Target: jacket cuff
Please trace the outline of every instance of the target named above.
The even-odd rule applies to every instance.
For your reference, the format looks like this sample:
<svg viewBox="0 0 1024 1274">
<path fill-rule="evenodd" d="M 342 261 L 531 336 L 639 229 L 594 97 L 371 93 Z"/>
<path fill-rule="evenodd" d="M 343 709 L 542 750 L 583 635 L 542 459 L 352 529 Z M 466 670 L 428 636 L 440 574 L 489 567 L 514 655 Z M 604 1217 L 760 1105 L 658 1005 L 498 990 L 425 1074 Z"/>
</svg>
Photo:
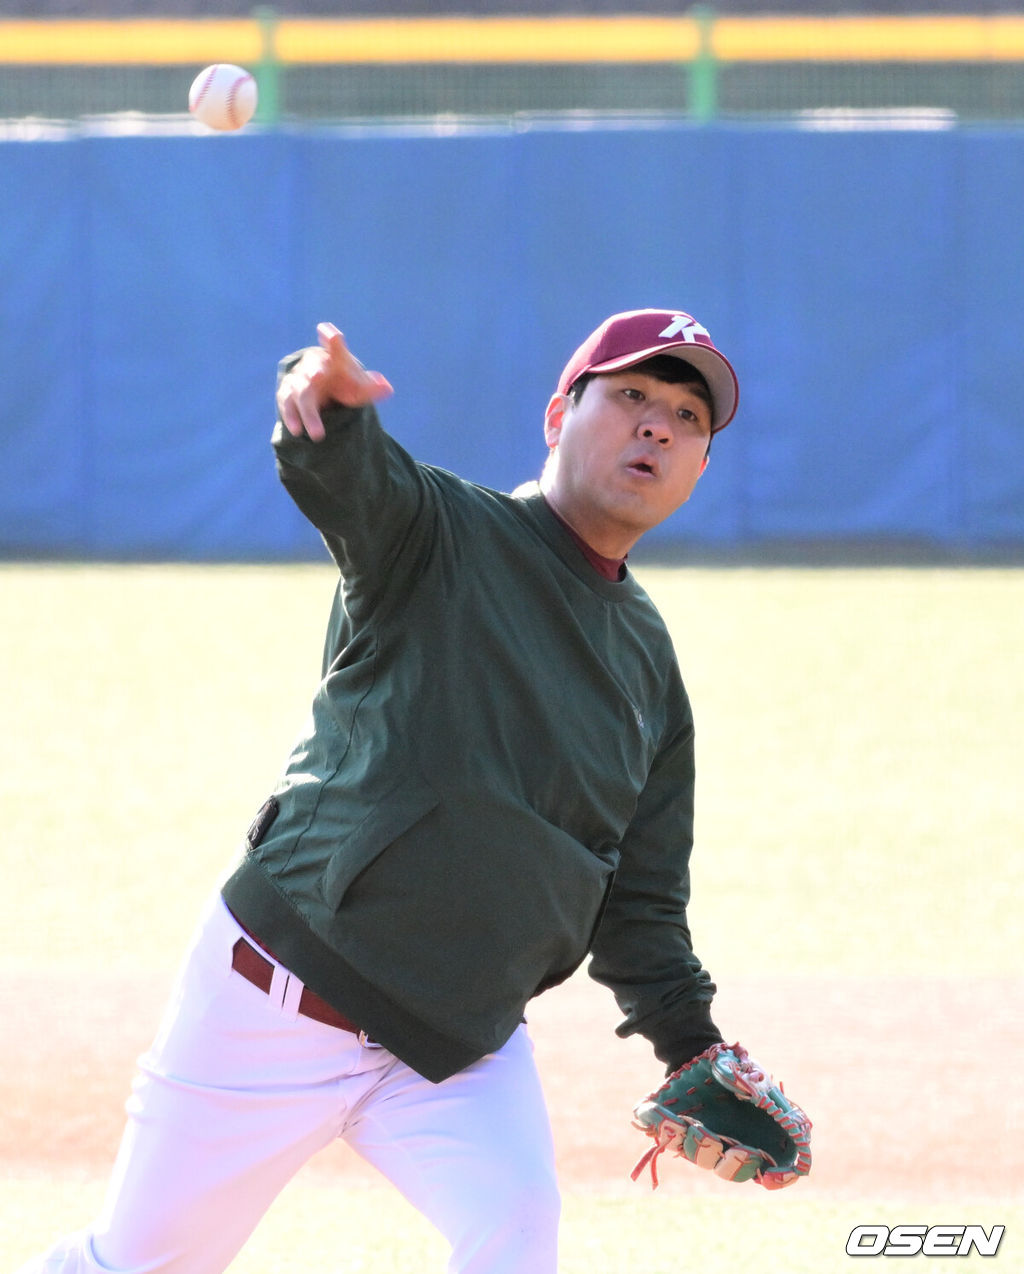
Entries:
<svg viewBox="0 0 1024 1274">
<path fill-rule="evenodd" d="M 709 1001 L 694 1001 L 684 1005 L 684 1012 L 675 1024 L 675 1029 L 671 1035 L 666 1034 L 655 1047 L 655 1056 L 666 1065 L 666 1073 L 670 1074 L 715 1044 L 724 1042 L 724 1038 L 711 1017 Z"/>
</svg>

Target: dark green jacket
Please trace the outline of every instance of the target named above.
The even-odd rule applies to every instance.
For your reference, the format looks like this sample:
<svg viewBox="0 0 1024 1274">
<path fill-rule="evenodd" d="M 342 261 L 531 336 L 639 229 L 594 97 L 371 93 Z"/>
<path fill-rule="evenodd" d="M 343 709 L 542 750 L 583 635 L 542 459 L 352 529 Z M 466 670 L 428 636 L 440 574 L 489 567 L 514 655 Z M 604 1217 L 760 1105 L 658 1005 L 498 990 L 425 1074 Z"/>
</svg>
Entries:
<svg viewBox="0 0 1024 1274">
<path fill-rule="evenodd" d="M 653 604 L 632 577 L 610 583 L 593 570 L 535 487 L 525 496 L 500 494 L 414 460 L 380 428 L 375 410 L 336 408 L 324 413 L 327 441 L 296 440 L 278 425 L 274 440 L 281 481 L 319 531 L 342 572 L 326 638 L 322 681 L 309 720 L 273 796 L 274 804 L 223 891 L 229 907 L 303 981 L 422 1074 L 436 1082 L 501 1046 L 521 1021 L 528 999 L 569 976 L 593 949 L 590 973 L 613 990 L 626 1017 L 618 1031 L 648 1035 L 663 1061 L 682 1061 L 718 1037 L 707 1014 L 714 987 L 692 952 L 686 918 L 693 807 L 693 730 L 690 710 L 667 631 Z"/>
</svg>

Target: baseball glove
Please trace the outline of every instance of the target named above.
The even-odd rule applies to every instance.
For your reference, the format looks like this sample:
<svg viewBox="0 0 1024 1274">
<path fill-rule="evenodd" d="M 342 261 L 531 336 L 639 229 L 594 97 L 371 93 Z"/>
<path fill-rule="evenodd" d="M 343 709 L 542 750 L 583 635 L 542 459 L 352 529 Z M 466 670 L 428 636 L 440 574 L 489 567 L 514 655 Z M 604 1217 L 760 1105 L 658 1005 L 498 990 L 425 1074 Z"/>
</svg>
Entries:
<svg viewBox="0 0 1024 1274">
<path fill-rule="evenodd" d="M 752 1180 L 770 1190 L 785 1187 L 810 1172 L 810 1120 L 739 1045 L 716 1044 L 674 1072 L 661 1087 L 636 1106 L 634 1125 L 655 1141 L 631 1172 L 634 1182 L 649 1164 L 653 1189 L 658 1185 L 657 1159 L 666 1149 L 728 1180 L 739 1182 Z"/>
</svg>

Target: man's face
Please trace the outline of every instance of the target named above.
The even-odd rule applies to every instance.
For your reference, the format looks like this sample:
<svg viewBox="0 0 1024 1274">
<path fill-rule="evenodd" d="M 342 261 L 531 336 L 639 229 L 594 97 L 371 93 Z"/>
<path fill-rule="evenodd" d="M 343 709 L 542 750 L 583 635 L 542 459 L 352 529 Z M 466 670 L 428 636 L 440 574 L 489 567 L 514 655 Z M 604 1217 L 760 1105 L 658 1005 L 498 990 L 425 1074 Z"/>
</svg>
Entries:
<svg viewBox="0 0 1024 1274">
<path fill-rule="evenodd" d="M 541 484 L 557 511 L 599 552 L 616 541 L 628 542 L 626 549 L 608 556 L 621 556 L 642 534 L 665 519 L 689 498 L 701 473 L 711 436 L 711 406 L 704 386 L 698 383 L 671 384 L 630 369 L 596 376 L 585 386 L 578 404 L 559 394 L 550 400 L 545 423 L 545 437 L 556 458 Z"/>
</svg>

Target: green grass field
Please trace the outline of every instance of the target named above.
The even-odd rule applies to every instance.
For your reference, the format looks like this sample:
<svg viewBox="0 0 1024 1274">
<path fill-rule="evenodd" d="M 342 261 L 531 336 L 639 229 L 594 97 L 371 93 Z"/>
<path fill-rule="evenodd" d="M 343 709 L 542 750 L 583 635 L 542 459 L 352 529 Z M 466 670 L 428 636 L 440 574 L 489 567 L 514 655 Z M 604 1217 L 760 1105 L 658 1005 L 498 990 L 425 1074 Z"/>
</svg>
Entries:
<svg viewBox="0 0 1024 1274">
<path fill-rule="evenodd" d="M 1024 571 L 1005 569 L 642 569 L 638 572 L 672 628 L 698 724 L 698 808 L 692 922 L 697 949 L 721 985 L 752 976 L 836 998 L 857 986 L 862 1017 L 851 1025 L 868 1048 L 879 1024 L 870 1011 L 870 986 L 944 986 L 970 1007 L 976 983 L 1007 1002 L 1003 1016 L 938 1023 L 939 1054 L 918 1055 L 911 1044 L 887 1064 L 899 1072 L 927 1071 L 932 1086 L 916 1127 L 935 1125 L 941 1157 L 943 1127 L 991 1096 L 1000 1134 L 976 1154 L 1003 1156 L 1005 1186 L 976 1189 L 970 1161 L 959 1159 L 926 1205 L 910 1146 L 904 1181 L 889 1168 L 883 1189 L 844 1191 L 834 1175 L 773 1197 L 742 1187 L 710 1193 L 673 1179 L 656 1194 L 566 1186 L 563 1271 L 671 1271 L 686 1265 L 717 1274 L 743 1267 L 769 1274 L 824 1274 L 849 1267 L 845 1237 L 857 1223 L 1007 1224 L 1003 1268 L 1021 1268 L 1018 1142 L 1024 1130 L 1020 1097 L 993 1095 L 989 1059 L 1021 1012 L 1021 721 L 1024 716 Z M 0 796 L 4 810 L 1 972 L 6 982 L 88 968 L 102 976 L 169 977 L 202 900 L 231 860 L 237 843 L 283 762 L 314 688 L 334 572 L 326 567 L 6 566 L 0 572 L 6 622 L 0 631 L 5 728 L 0 734 Z M 297 1274 L 312 1267 L 403 1274 L 444 1268 L 443 1246 L 418 1217 L 377 1186 L 344 1191 L 312 1173 L 290 1186 L 233 1269 L 241 1274 Z M 94 1168 L 53 1169 L 6 1155 L 0 1217 L 0 1269 L 10 1268 L 62 1232 L 89 1219 L 106 1175 Z M 869 1100 L 855 1066 L 817 1035 L 812 1014 L 800 1026 L 834 1068 L 829 1088 L 848 1088 L 847 1105 Z M 17 1011 L 3 1020 L 5 1071 L 19 1030 Z M 870 1152 L 892 1159 L 892 1145 L 867 1139 Z M 346 1258 L 336 1257 L 332 1233 L 344 1233 Z M 894 1145 L 902 1132 L 898 1118 L 884 1129 Z"/>
</svg>

